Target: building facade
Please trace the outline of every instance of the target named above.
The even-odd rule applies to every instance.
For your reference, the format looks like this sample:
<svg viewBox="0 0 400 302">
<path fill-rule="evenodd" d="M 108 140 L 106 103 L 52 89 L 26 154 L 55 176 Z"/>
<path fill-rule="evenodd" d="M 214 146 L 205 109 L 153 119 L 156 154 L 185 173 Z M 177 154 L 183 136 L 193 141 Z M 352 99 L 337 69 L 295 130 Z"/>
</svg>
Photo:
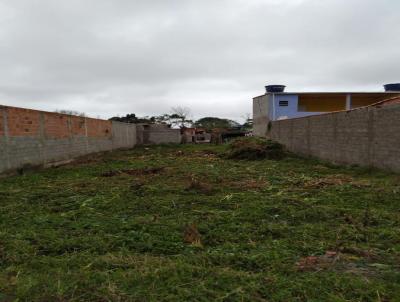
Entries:
<svg viewBox="0 0 400 302">
<path fill-rule="evenodd" d="M 303 117 L 331 112 L 349 110 L 374 104 L 400 95 L 400 91 L 370 92 L 295 92 L 273 91 L 269 91 L 267 86 L 267 92 L 263 95 L 253 98 L 253 134 L 257 136 L 266 136 L 269 122 L 279 120 Z"/>
</svg>

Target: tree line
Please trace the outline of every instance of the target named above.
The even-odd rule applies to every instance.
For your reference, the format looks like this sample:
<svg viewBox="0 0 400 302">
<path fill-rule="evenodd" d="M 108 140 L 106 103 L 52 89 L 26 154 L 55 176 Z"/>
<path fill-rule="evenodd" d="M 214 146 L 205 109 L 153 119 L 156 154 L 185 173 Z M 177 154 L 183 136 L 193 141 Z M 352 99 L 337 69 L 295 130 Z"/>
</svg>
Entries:
<svg viewBox="0 0 400 302">
<path fill-rule="evenodd" d="M 202 128 L 209 130 L 217 128 L 241 128 L 247 130 L 251 130 L 252 126 L 252 120 L 248 114 L 245 118 L 245 123 L 242 124 L 236 121 L 228 119 L 215 117 L 204 117 L 199 119 L 195 121 L 190 118 L 191 112 L 189 108 L 185 107 L 173 107 L 170 114 L 164 114 L 157 116 L 153 116 L 139 117 L 133 113 L 120 117 L 118 116 L 110 118 L 110 120 L 115 121 L 138 124 L 141 123 L 162 124 L 166 124 L 172 127 L 177 128 L 187 128 L 191 127 Z"/>
</svg>

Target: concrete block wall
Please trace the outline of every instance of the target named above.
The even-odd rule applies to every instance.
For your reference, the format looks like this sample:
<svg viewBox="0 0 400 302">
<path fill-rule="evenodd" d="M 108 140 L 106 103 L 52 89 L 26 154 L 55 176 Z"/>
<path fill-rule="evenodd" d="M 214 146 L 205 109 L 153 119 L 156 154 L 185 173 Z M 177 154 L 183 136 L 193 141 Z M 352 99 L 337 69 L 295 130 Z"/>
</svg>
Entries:
<svg viewBox="0 0 400 302">
<path fill-rule="evenodd" d="M 152 129 L 153 130 L 144 130 L 143 133 L 143 143 L 146 144 L 166 144 L 168 143 L 177 144 L 181 143 L 182 139 L 180 129 L 157 130 L 156 130 Z"/>
<path fill-rule="evenodd" d="M 162 124 L 138 124 L 136 128 L 137 134 L 137 140 L 138 144 L 148 145 L 157 144 L 177 144 L 182 143 L 182 137 L 180 129 L 172 129 L 166 125 Z"/>
<path fill-rule="evenodd" d="M 272 121 L 266 136 L 283 144 L 291 151 L 307 156 L 311 156 L 341 164 L 356 164 L 362 166 L 368 166 L 380 168 L 400 173 L 400 104 L 393 104 L 389 105 L 365 107 L 348 111 L 337 112 L 301 118 Z"/>
<path fill-rule="evenodd" d="M 269 95 L 263 95 L 253 99 L 253 131 L 254 135 L 259 136 L 265 136 L 267 131 L 267 127 L 270 120 L 269 115 Z"/>
<path fill-rule="evenodd" d="M 92 153 L 122 148 L 133 148 L 136 144 L 136 125 L 83 117 L 4 106 L 0 106 L 0 173 L 17 169 L 27 165 L 46 165 L 70 160 L 76 157 Z"/>
</svg>

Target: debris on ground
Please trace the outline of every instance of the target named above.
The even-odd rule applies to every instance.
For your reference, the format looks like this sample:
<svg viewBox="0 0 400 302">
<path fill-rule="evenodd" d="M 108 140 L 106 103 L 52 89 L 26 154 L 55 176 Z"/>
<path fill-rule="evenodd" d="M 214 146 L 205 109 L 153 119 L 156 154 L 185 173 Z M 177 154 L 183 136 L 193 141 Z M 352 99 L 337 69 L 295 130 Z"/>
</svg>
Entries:
<svg viewBox="0 0 400 302">
<path fill-rule="evenodd" d="M 183 238 L 184 236 L 184 242 L 188 243 L 195 246 L 202 247 L 201 239 L 201 235 L 200 232 L 199 232 L 196 224 L 192 223 L 193 224 L 188 224 L 185 228 Z"/>
<path fill-rule="evenodd" d="M 285 150 L 283 145 L 274 141 L 261 138 L 253 137 L 246 137 L 242 138 L 238 138 L 229 144 L 227 152 L 225 152 L 224 156 L 229 159 L 250 160 L 256 160 L 269 159 L 278 160 L 282 159 L 287 156 L 287 152 Z"/>
<path fill-rule="evenodd" d="M 189 183 L 185 189 L 185 191 L 195 191 L 199 193 L 206 194 L 211 194 L 213 191 L 213 187 L 209 184 L 202 181 L 196 177 L 192 175 L 191 177 L 190 175 L 190 181 Z"/>
<path fill-rule="evenodd" d="M 377 253 L 375 251 L 371 250 L 365 250 L 355 247 L 343 247 L 339 249 L 342 254 L 354 255 L 355 256 L 364 258 L 370 260 L 375 260 L 379 259 L 379 257 Z"/>
</svg>

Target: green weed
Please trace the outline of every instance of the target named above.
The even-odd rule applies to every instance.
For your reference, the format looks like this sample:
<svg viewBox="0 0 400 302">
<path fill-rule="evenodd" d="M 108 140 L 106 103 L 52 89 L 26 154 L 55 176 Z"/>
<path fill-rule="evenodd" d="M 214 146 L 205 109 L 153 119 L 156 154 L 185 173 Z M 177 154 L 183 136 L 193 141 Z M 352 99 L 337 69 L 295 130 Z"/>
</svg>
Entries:
<svg viewBox="0 0 400 302">
<path fill-rule="evenodd" d="M 279 160 L 239 161 L 222 159 L 219 155 L 225 152 L 225 146 L 160 146 L 108 153 L 89 161 L 82 160 L 67 166 L 32 172 L 0 180 L 0 301 L 134 301 L 400 301 L 400 176 L 379 171 L 326 165 L 317 161 L 290 157 Z"/>
</svg>

